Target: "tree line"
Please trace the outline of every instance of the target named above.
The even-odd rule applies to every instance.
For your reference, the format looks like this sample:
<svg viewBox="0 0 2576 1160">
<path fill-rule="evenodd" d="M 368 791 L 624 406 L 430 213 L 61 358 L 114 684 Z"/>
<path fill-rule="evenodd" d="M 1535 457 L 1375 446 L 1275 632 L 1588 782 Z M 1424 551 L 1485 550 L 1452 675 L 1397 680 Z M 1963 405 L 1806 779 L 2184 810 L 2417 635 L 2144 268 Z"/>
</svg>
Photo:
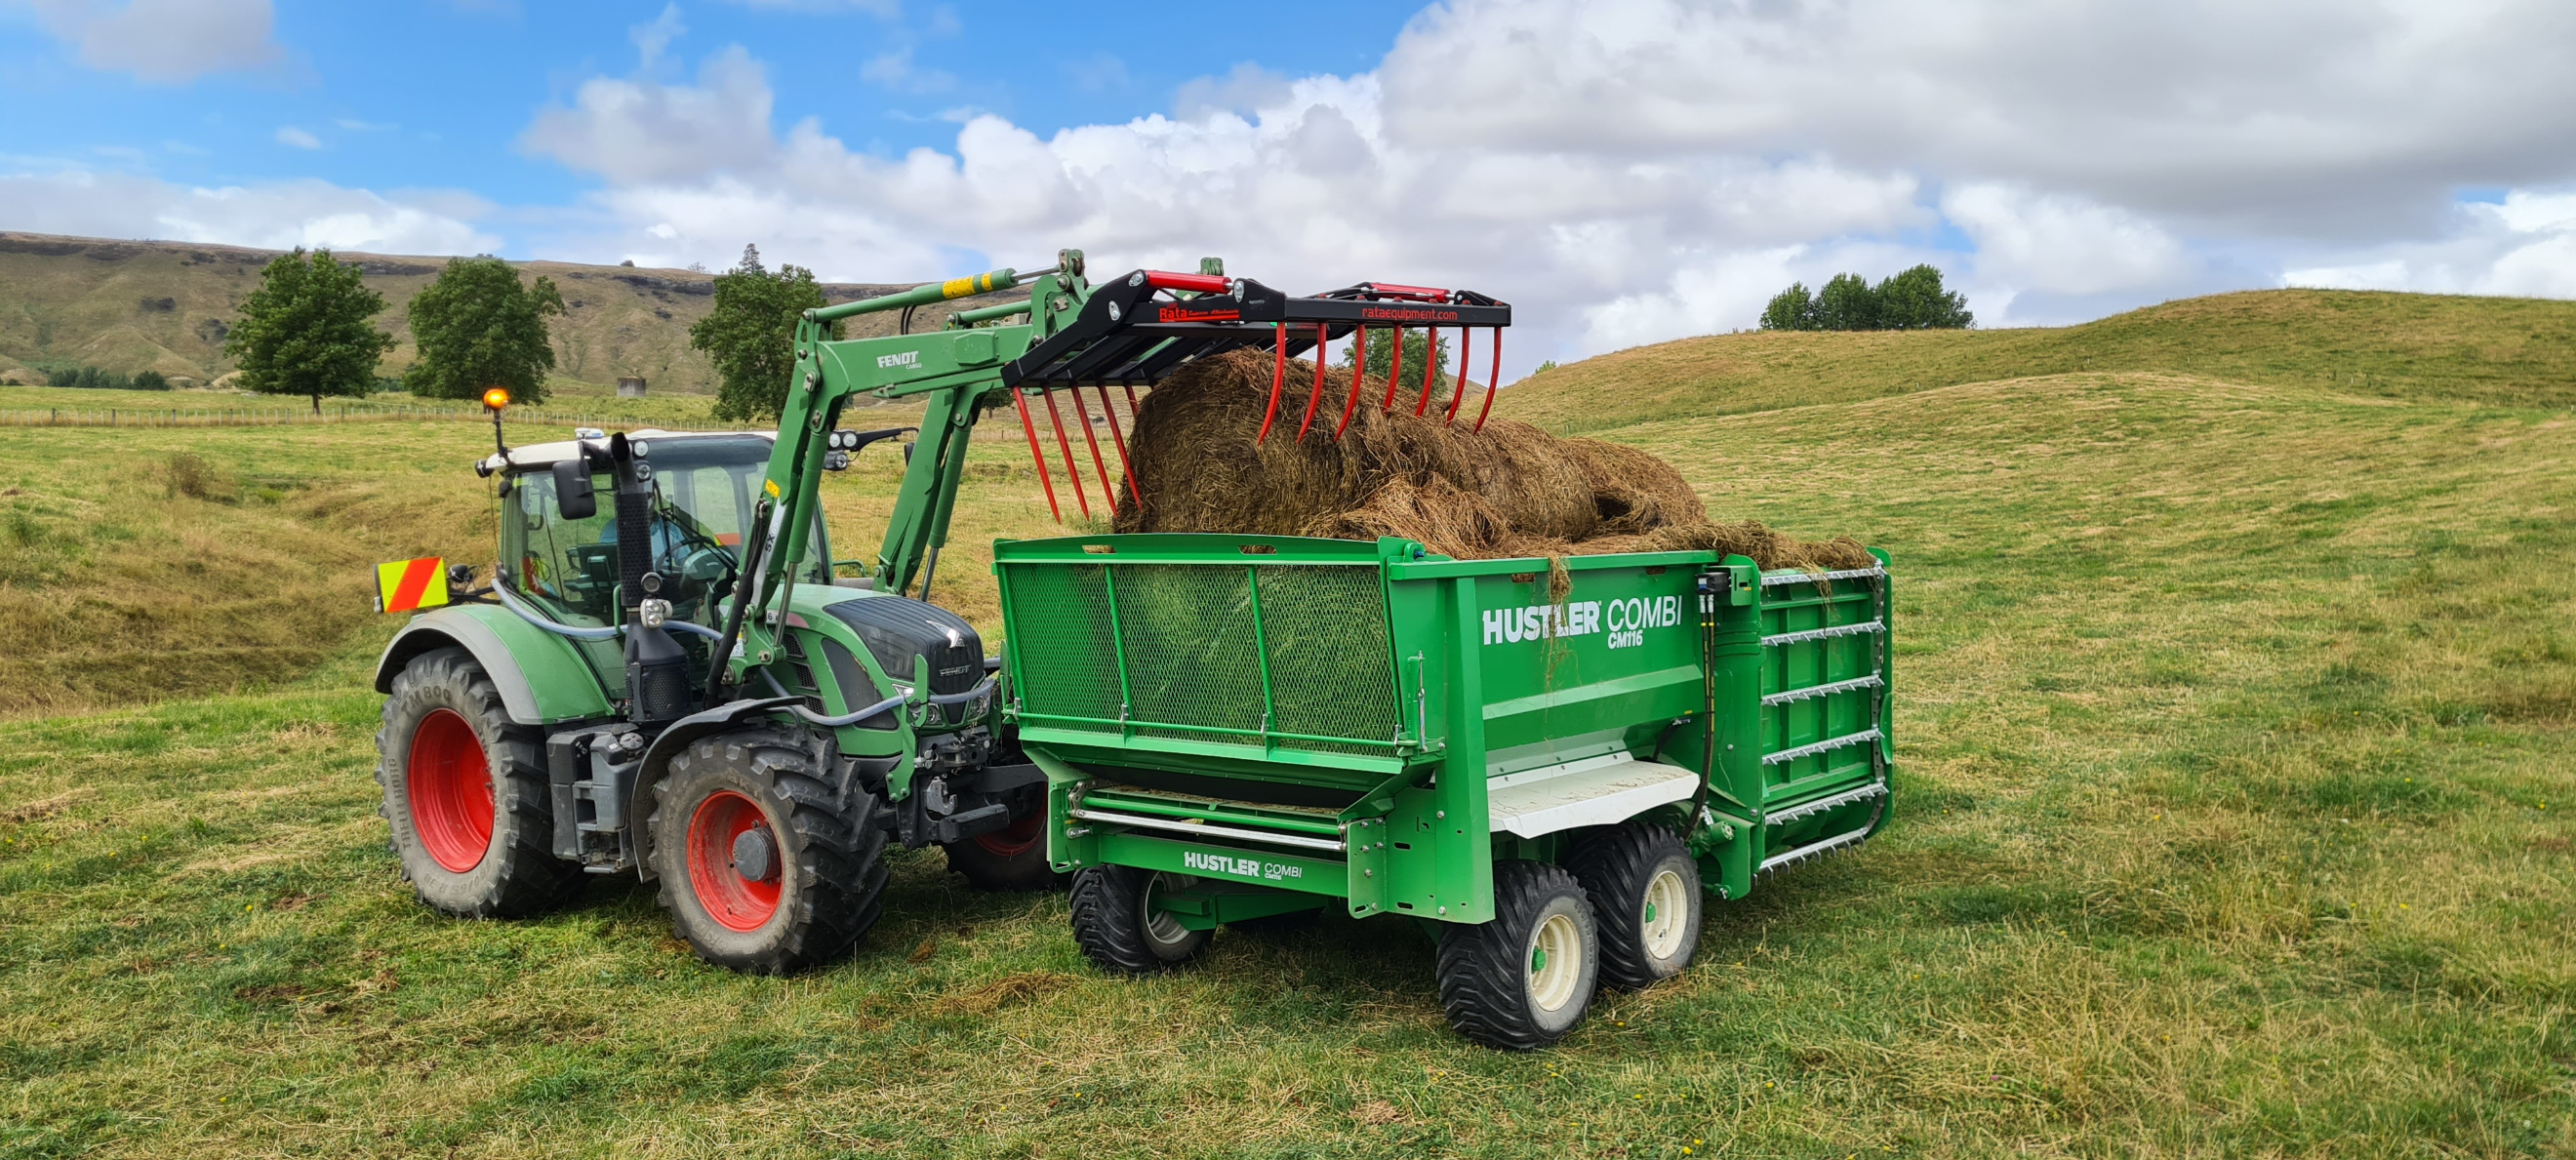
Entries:
<svg viewBox="0 0 2576 1160">
<path fill-rule="evenodd" d="M 328 249 L 297 249 L 266 264 L 258 287 L 246 297 L 222 351 L 237 362 L 243 386 L 256 393 L 309 396 L 318 414 L 321 398 L 362 396 L 397 384 L 376 375 L 375 366 L 397 341 L 374 324 L 387 305 L 382 294 L 365 286 L 358 266 L 339 262 Z M 399 378 L 398 388 L 425 398 L 475 399 L 492 386 L 506 388 L 515 403 L 536 404 L 546 401 L 546 375 L 556 367 L 547 320 L 565 313 L 565 302 L 552 279 L 540 276 L 525 284 L 509 262 L 486 255 L 452 259 L 435 280 L 412 299 L 408 316 L 418 358 Z M 826 304 L 812 271 L 788 264 L 773 273 L 762 265 L 756 247 L 747 247 L 740 265 L 715 279 L 714 311 L 691 328 L 692 346 L 709 354 L 721 380 L 714 417 L 728 421 L 775 417 L 783 407 L 792 357 L 792 331 L 802 310 Z M 63 385 L 109 385 L 93 367 Z"/>
<path fill-rule="evenodd" d="M 1760 330 L 1851 331 L 1884 330 L 1963 329 L 1975 322 L 1962 294 L 1944 290 L 1941 271 L 1931 265 L 1921 264 L 1873 284 L 1854 272 L 1837 275 L 1815 293 L 1797 281 L 1771 299 L 1760 317 Z"/>
</svg>

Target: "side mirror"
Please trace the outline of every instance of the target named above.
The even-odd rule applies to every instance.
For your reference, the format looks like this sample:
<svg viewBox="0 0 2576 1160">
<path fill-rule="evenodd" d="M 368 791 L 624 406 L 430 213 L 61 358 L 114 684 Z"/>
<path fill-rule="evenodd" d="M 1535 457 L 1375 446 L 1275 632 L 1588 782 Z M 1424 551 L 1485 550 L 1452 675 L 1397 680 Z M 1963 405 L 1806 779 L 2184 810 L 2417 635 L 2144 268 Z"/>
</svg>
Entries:
<svg viewBox="0 0 2576 1160">
<path fill-rule="evenodd" d="M 586 462 L 579 458 L 555 463 L 552 469 L 559 515 L 567 521 L 593 518 L 597 510 L 592 478 Z"/>
</svg>

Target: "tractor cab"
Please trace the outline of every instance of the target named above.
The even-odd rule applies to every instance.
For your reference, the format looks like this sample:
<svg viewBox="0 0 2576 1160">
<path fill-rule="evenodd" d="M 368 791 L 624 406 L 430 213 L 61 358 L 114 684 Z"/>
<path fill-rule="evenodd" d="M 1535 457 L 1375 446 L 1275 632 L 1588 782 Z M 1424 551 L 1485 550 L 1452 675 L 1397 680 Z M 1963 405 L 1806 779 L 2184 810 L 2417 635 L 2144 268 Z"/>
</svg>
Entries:
<svg viewBox="0 0 2576 1160">
<path fill-rule="evenodd" d="M 611 626 L 620 622 L 618 527 L 612 505 L 600 501 L 614 486 L 604 466 L 585 479 L 568 466 L 582 462 L 585 442 L 593 465 L 601 463 L 601 439 L 588 438 L 522 446 L 486 460 L 500 477 L 500 579 L 553 620 L 578 627 Z M 657 595 L 671 602 L 670 618 L 720 630 L 722 606 L 737 582 L 745 536 L 751 530 L 775 436 L 764 432 L 693 433 L 646 430 L 628 436 L 647 447 L 654 474 L 648 569 L 658 577 Z M 584 658 L 613 696 L 624 696 L 624 665 L 616 640 L 582 641 Z M 796 582 L 830 585 L 829 552 L 819 509 L 811 535 L 816 546 Z M 703 683 L 710 649 L 704 637 L 685 636 L 693 683 Z"/>
</svg>

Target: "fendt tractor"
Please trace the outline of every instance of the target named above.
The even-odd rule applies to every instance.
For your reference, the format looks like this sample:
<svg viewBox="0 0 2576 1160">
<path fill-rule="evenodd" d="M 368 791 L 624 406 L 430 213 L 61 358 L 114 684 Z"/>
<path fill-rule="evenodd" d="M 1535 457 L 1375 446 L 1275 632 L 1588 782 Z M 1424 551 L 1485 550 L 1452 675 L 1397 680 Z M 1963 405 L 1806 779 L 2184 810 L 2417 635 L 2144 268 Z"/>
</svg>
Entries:
<svg viewBox="0 0 2576 1160">
<path fill-rule="evenodd" d="M 989 410 L 1015 409 L 1049 505 L 1063 518 L 1048 453 L 1058 452 L 1077 506 L 1091 508 L 1073 447 L 1086 446 L 1106 506 L 1146 503 L 1129 471 L 1113 484 L 1100 435 L 1126 464 L 1119 407 L 1193 359 L 1258 348 L 1275 364 L 1263 440 L 1303 407 L 1293 438 L 1340 438 L 1358 406 L 1398 407 L 1480 429 L 1495 395 L 1508 305 L 1471 292 L 1374 283 L 1298 298 L 1204 262 L 1198 274 L 1138 270 L 1094 284 L 1070 249 L 1048 270 L 1002 270 L 803 313 L 777 433 L 581 432 L 570 441 L 496 450 L 476 470 L 499 481 L 500 557 L 487 586 L 433 558 L 380 568 L 383 610 L 418 612 L 383 654 L 379 776 L 394 849 L 425 903 L 461 917 L 531 915 L 563 901 L 588 875 L 634 873 L 655 883 L 680 935 L 711 963 L 778 974 L 843 955 L 878 916 L 888 844 L 943 846 L 952 866 L 983 888 L 1035 888 L 1070 873 L 1074 940 L 1102 969 L 1142 975 L 1190 961 L 1217 927 L 1341 909 L 1355 918 L 1416 923 L 1436 941 L 1441 1001 L 1459 1032 L 1497 1048 L 1541 1047 L 1579 1023 L 1598 985 L 1644 986 L 1686 967 L 1699 938 L 1704 890 L 1741 899 L 1763 873 L 1864 842 L 1889 816 L 1889 593 L 1885 565 L 1813 576 L 1707 551 L 1456 562 L 1405 539 L 1360 542 L 1214 534 L 1091 535 L 995 545 L 1006 638 L 995 658 L 969 623 L 929 601 L 974 426 Z M 1344 338 L 1393 340 L 1443 327 L 1491 329 L 1493 370 L 1471 417 L 1464 356 L 1453 388 L 1430 359 L 1420 384 L 1353 380 L 1347 400 L 1289 387 L 1289 360 Z M 876 560 L 833 562 L 818 501 L 822 474 L 909 432 L 908 463 Z M 837 425 L 851 403 L 920 398 L 918 427 L 853 432 Z M 909 332 L 918 307 L 1023 286 L 1025 301 L 954 313 L 940 330 Z M 837 340 L 836 319 L 902 310 L 896 335 Z"/>
</svg>

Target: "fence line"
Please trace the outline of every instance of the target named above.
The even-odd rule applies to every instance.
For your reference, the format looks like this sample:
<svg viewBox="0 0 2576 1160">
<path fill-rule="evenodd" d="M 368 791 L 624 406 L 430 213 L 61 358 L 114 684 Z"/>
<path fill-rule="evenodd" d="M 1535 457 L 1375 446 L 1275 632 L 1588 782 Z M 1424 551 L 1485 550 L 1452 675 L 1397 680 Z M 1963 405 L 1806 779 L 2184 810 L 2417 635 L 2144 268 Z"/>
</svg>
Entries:
<svg viewBox="0 0 2576 1160">
<path fill-rule="evenodd" d="M 117 427 L 154 428 L 300 425 L 364 422 L 451 421 L 489 423 L 489 415 L 479 410 L 414 407 L 328 406 L 321 413 L 275 408 L 246 409 L 24 408 L 0 409 L 0 426 L 37 427 Z M 632 428 L 668 421 L 679 422 L 691 429 L 768 430 L 770 426 L 703 420 L 650 420 L 624 416 L 601 416 L 567 412 L 512 409 L 504 412 L 504 424 Z"/>
</svg>

